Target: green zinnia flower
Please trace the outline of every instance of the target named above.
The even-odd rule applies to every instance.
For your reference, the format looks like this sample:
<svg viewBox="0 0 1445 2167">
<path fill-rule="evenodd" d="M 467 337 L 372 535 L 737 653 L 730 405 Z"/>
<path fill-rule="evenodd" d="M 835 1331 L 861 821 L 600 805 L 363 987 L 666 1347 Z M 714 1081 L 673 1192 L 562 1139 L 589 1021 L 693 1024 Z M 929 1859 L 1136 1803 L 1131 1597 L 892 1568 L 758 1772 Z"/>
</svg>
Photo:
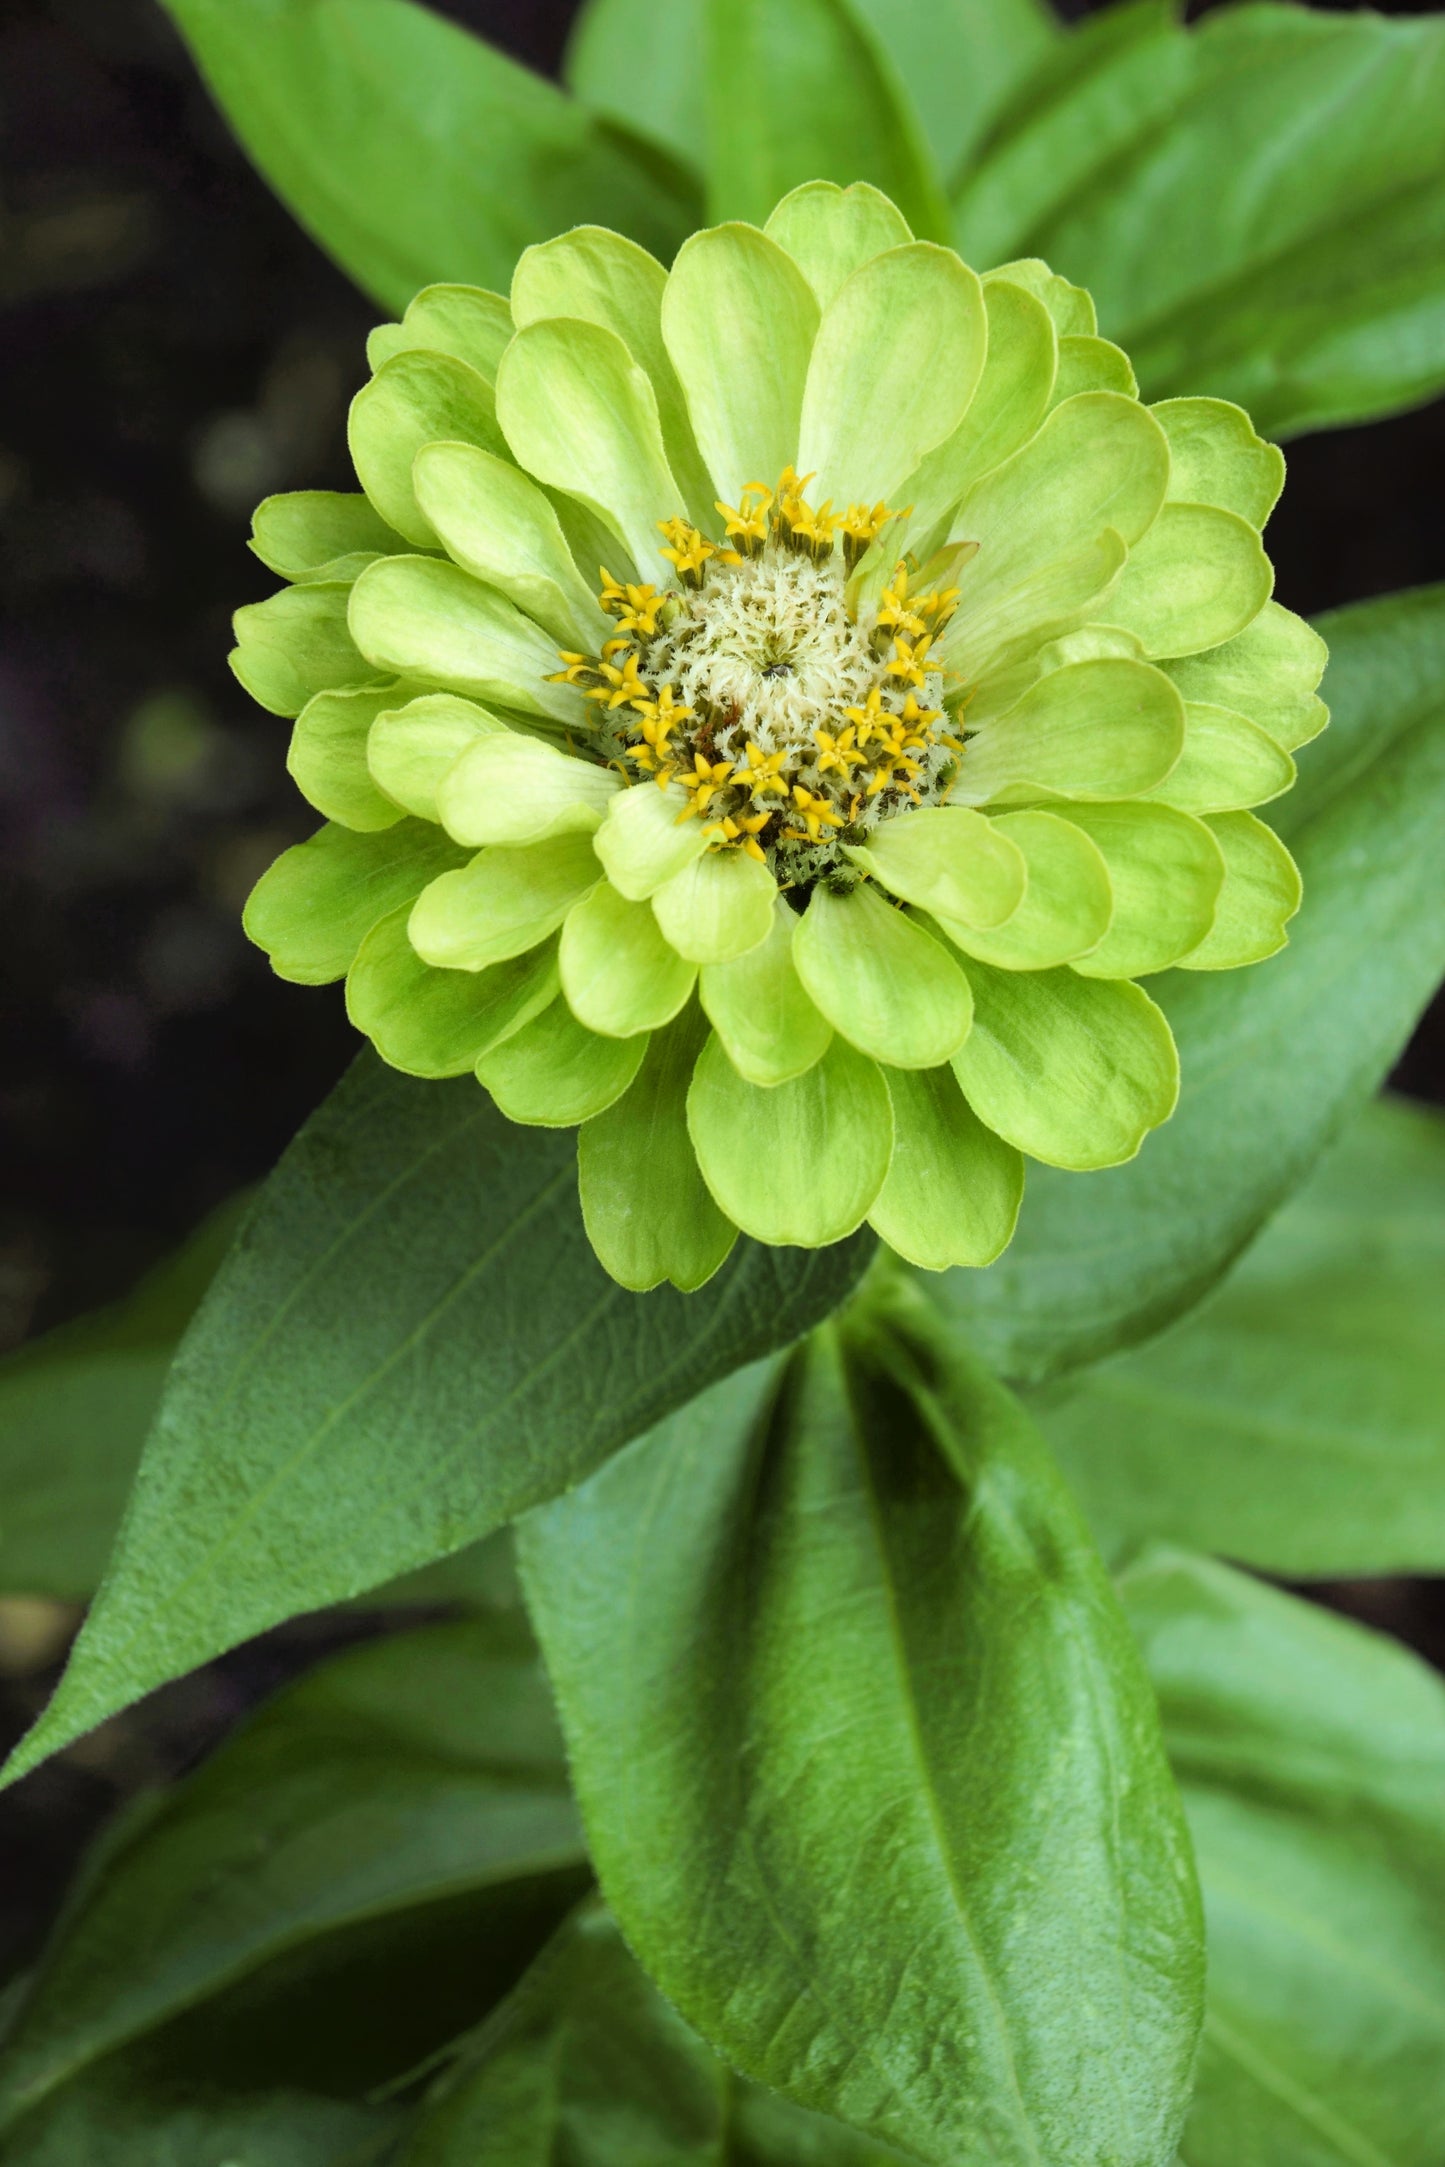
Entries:
<svg viewBox="0 0 1445 2167">
<path fill-rule="evenodd" d="M 1260 535 L 1284 469 L 1238 408 L 1209 398 L 1142 406 L 1126 355 L 1098 337 L 1090 298 L 1033 260 L 977 276 L 947 249 L 914 242 L 899 212 L 874 190 L 813 184 L 786 198 L 763 231 L 735 223 L 694 235 L 670 272 L 616 233 L 583 228 L 523 254 L 509 297 L 438 286 L 374 336 L 350 437 L 364 496 L 284 496 L 260 507 L 254 548 L 292 586 L 237 617 L 236 673 L 265 707 L 297 719 L 289 766 L 328 824 L 268 870 L 249 902 L 246 927 L 288 979 L 346 979 L 350 1016 L 390 1064 L 421 1077 L 472 1071 L 513 1121 L 580 1127 L 581 1204 L 598 1256 L 625 1285 L 702 1284 L 742 1230 L 769 1244 L 825 1245 L 869 1221 L 904 1257 L 927 1267 L 987 1263 L 1011 1238 L 1027 1156 L 1081 1171 L 1125 1161 L 1175 1106 L 1179 1065 L 1165 1017 L 1134 980 L 1164 968 L 1232 969 L 1280 948 L 1300 890 L 1289 854 L 1248 808 L 1290 787 L 1293 750 L 1321 727 L 1322 642 L 1275 603 Z"/>
</svg>

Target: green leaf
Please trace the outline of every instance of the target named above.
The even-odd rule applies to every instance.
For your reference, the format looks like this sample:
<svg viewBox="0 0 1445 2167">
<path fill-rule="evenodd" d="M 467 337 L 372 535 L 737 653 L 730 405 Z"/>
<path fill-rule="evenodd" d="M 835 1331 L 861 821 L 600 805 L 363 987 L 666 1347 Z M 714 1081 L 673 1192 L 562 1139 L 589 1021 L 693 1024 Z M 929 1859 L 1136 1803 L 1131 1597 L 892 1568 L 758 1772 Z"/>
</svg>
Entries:
<svg viewBox="0 0 1445 2167">
<path fill-rule="evenodd" d="M 357 1925 L 465 1906 L 474 1975 L 471 2008 L 485 2007 L 485 1983 L 506 1988 L 514 1941 L 533 1947 L 587 1883 L 587 1867 L 550 1700 L 532 1642 L 518 1619 L 470 1620 L 370 1643 L 326 1664 L 269 1705 L 195 1775 L 106 1839 L 41 1960 L 8 2034 L 0 2088 L 0 2128 L 8 2128 L 102 2060 L 281 1960 L 316 1964 Z"/>
<path fill-rule="evenodd" d="M 699 206 L 655 165 L 638 162 L 588 111 L 522 67 L 412 0 L 163 0 L 248 153 L 299 220 L 376 301 L 398 313 L 419 289 L 443 280 L 505 290 L 520 250 L 587 219 L 612 225 L 667 257 L 698 220 Z"/>
<path fill-rule="evenodd" d="M 247 1201 L 239 1196 L 218 1209 L 174 1256 L 161 1263 L 126 1299 L 25 1344 L 0 1365 L 0 1594 L 40 1595 L 74 1603 L 90 1599 L 101 1574 L 177 1341 L 230 1246 Z"/>
<path fill-rule="evenodd" d="M 739 218 L 761 226 L 778 200 L 807 181 L 870 182 L 895 202 L 920 238 L 941 241 L 951 238 L 947 198 L 897 59 L 854 0 L 707 0 L 706 61 L 709 160 L 708 213 L 711 222 Z"/>
<path fill-rule="evenodd" d="M 1171 1321 L 1204 1294 L 1302 1179 L 1339 1125 L 1376 1090 L 1445 970 L 1445 862 L 1437 843 L 1445 808 L 1445 586 L 1343 609 L 1320 623 L 1333 651 L 1325 686 L 1334 725 L 1302 754 L 1297 788 L 1267 810 L 1303 871 L 1305 899 L 1285 952 L 1240 974 L 1172 973 L 1149 981 L 1179 1044 L 1184 1082 L 1178 1110 L 1132 1165 L 1082 1179 L 1033 1170 L 1013 1247 L 988 1271 L 928 1283 L 946 1310 L 1001 1373 L 1030 1381 L 1134 1343 Z"/>
<path fill-rule="evenodd" d="M 402 2109 L 331 2097 L 297 2087 L 233 2086 L 178 2071 L 164 2051 L 117 2056 L 48 2104 L 0 2149 L 2 2167 L 164 2167 L 383 2167 L 402 2119 Z"/>
<path fill-rule="evenodd" d="M 1445 91 L 1445 21 L 1389 21 L 1367 11 L 1336 14 L 1299 7 L 1248 5 L 1219 11 L 1188 33 L 1153 6 L 1107 12 L 1077 56 L 1089 64 L 1028 81 L 968 180 L 959 202 L 960 242 L 982 260 L 1037 254 L 1093 291 L 1104 331 L 1127 349 L 1148 397 L 1209 392 L 1238 401 L 1271 436 L 1369 418 L 1418 402 L 1445 386 L 1445 135 L 1438 122 Z"/>
<path fill-rule="evenodd" d="M 655 0 L 583 0 L 562 62 L 564 79 L 577 96 L 612 123 L 654 143 L 696 175 L 700 186 L 705 142 L 705 20 L 707 0 L 670 0 L 660 8 Z"/>
<path fill-rule="evenodd" d="M 1034 1396 L 1032 1409 L 1108 1548 L 1118 1553 L 1154 1536 L 1226 1555 L 1292 1578 L 1445 1570 L 1445 1359 L 1440 1342 L 1445 1303 L 1445 1114 L 1388 1099 L 1366 1109 L 1201 1312 L 1150 1345 L 1084 1371 Z"/>
<path fill-rule="evenodd" d="M 1179 2158 L 1190 2167 L 1436 2167 L 1445 2106 L 1445 1688 L 1423 1664 L 1390 1641 L 1210 1562 L 1162 1551 L 1127 1573 L 1120 1589 L 1150 1666 L 1198 1854 L 1209 1934 L 1209 1994 L 1196 2093 Z"/>
<path fill-rule="evenodd" d="M 607 1278 L 587 1244 L 577 1203 L 572 1134 L 508 1125 L 470 1079 L 418 1083 L 363 1055 L 282 1159 L 186 1339 L 151 1436 L 116 1558 L 54 1701 L 12 1763 L 11 1779 L 140 1694 L 283 1618 L 349 1597 L 464 1546 L 573 1481 L 714 1378 L 805 1331 L 846 1296 L 870 1252 L 867 1238 L 827 1252 L 785 1253 L 742 1244 L 702 1296 L 629 1295 Z"/>
<path fill-rule="evenodd" d="M 564 2159 L 575 2167 L 696 2167 L 861 2167 L 900 2167 L 899 2156 L 745 2082 L 721 2063 L 671 2008 L 627 1951 L 606 1910 L 592 1902 L 566 1922 L 511 1997 L 494 2014 L 427 2103 L 396 2167 L 513 2167 Z"/>
<path fill-rule="evenodd" d="M 788 1367 L 737 1376 L 523 1525 L 523 1579 L 559 1702 L 593 1858 L 625 1936 L 669 2000 L 744 2074 L 928 2162 L 1061 2160 L 1140 2167 L 1168 2159 L 1187 2094 L 1202 1982 L 1192 1872 L 1145 1682 L 1091 1543 L 1017 1402 L 939 1336 L 910 1288 L 874 1297 L 813 1337 Z"/>
<path fill-rule="evenodd" d="M 1007 94 L 1053 49 L 1063 44 L 1060 24 L 1046 0 L 855 0 L 856 12 L 875 27 L 901 69 L 943 175 L 952 180 Z"/>
</svg>

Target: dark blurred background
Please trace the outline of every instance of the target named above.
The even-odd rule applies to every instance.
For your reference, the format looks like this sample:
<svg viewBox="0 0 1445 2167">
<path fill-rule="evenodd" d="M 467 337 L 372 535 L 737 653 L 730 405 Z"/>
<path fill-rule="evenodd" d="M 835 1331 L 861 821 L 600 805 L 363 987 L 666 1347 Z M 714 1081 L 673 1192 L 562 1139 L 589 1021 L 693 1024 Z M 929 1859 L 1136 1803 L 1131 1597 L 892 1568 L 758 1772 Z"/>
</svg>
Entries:
<svg viewBox="0 0 1445 2167">
<path fill-rule="evenodd" d="M 229 612 L 276 586 L 245 546 L 252 506 L 274 489 L 354 486 L 345 456 L 345 409 L 364 369 L 363 336 L 379 314 L 309 242 L 246 164 L 154 0 L 0 0 L 0 995 L 5 1053 L 0 1072 L 0 1348 L 123 1291 L 222 1198 L 265 1172 L 352 1054 L 340 996 L 283 985 L 241 935 L 238 912 L 252 881 L 279 849 L 316 826 L 283 768 L 289 725 L 256 710 L 226 669 Z M 1303 613 L 1445 576 L 1445 402 L 1387 423 L 1306 440 L 1290 448 L 1290 487 L 1269 531 L 1281 600 Z M 178 1764 L 316 1644 L 301 1627 L 277 1650 L 246 1651 L 66 1768 L 28 1785 L 11 1817 L 1 1900 L 22 1945 L 46 1910 L 80 1835 L 118 1794 Z M 569 0 L 432 0 L 440 11 L 552 73 L 574 9 Z M 1437 1593 L 1406 1585 L 1340 1591 L 1338 1600 L 1445 1657 L 1445 1614 Z M 1445 1022 L 1438 1004 L 1397 1072 L 1400 1088 L 1445 1102 Z M 12 1728 L 40 1698 L 52 1653 L 10 1656 Z"/>
</svg>

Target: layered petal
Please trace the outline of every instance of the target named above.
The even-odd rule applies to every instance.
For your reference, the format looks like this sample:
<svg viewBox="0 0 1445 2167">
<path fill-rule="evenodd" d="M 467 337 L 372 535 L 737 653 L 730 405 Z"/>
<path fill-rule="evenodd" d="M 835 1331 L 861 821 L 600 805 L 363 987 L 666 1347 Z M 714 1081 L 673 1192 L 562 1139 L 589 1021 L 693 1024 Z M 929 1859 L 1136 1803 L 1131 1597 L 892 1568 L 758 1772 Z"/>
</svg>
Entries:
<svg viewBox="0 0 1445 2167">
<path fill-rule="evenodd" d="M 513 456 L 537 479 L 578 499 L 624 544 L 644 578 L 665 580 L 667 567 L 659 548 L 658 522 L 687 515 L 687 507 L 666 456 L 656 396 L 650 380 L 616 333 L 596 324 L 545 318 L 518 332 L 500 360 L 496 392 L 498 418 Z"/>
<path fill-rule="evenodd" d="M 999 926 L 1012 917 L 1023 899 L 1028 870 L 1020 850 L 994 823 L 963 805 L 926 808 L 883 824 L 873 831 L 868 845 L 848 848 L 848 858 L 879 880 L 892 894 L 936 915 L 981 928 Z"/>
<path fill-rule="evenodd" d="M 827 180 L 805 183 L 783 198 L 766 221 L 765 234 L 794 258 L 813 289 L 820 308 L 826 308 L 850 275 L 876 256 L 912 241 L 913 235 L 904 216 L 888 198 L 868 183 L 858 181 L 845 188 Z"/>
<path fill-rule="evenodd" d="M 772 906 L 772 922 L 766 940 L 736 958 L 703 966 L 699 980 L 700 1001 L 734 1067 L 748 1082 L 765 1087 L 781 1084 L 804 1073 L 822 1057 L 833 1035 L 832 1028 L 806 992 L 793 960 L 793 939 L 799 919 L 780 896 Z"/>
<path fill-rule="evenodd" d="M 1277 447 L 1259 438 L 1243 408 L 1215 398 L 1178 398 L 1157 403 L 1151 410 L 1169 437 L 1171 460 L 1169 500 L 1211 505 L 1234 513 L 1258 530 L 1263 528 L 1280 495 L 1286 474 L 1283 456 Z"/>
<path fill-rule="evenodd" d="M 1300 906 L 1302 889 L 1299 871 L 1285 846 L 1265 823 L 1245 811 L 1213 816 L 1207 823 L 1224 858 L 1225 875 L 1210 931 L 1198 946 L 1179 959 L 1180 968 L 1203 970 L 1233 969 L 1264 960 L 1287 944 L 1286 927 Z"/>
<path fill-rule="evenodd" d="M 1164 805 L 1126 804 L 1069 807 L 1068 821 L 1090 838 L 1105 860 L 1114 899 L 1110 928 L 1099 944 L 1075 961 L 1073 968 L 1090 977 L 1129 979 L 1168 967 L 1195 948 L 1211 928 L 1224 877 L 1224 863 L 1218 844 L 1206 824 Z"/>
<path fill-rule="evenodd" d="M 543 491 L 512 463 L 470 444 L 436 443 L 422 447 L 413 464 L 413 480 L 417 501 L 449 556 L 466 571 L 504 594 L 566 649 L 595 650 L 613 628 L 599 607 L 595 593 L 581 578 L 553 507 Z"/>
<path fill-rule="evenodd" d="M 1231 640 L 1249 625 L 1270 598 L 1274 573 L 1255 529 L 1238 515 L 1206 505 L 1169 502 L 1131 553 L 1108 604 L 1108 620 L 1135 634 L 1149 657 L 1170 658 L 1194 654 Z"/>
<path fill-rule="evenodd" d="M 423 960 L 440 968 L 474 972 L 532 949 L 560 926 L 571 908 L 599 878 L 589 835 L 565 834 L 551 840 L 520 847 L 488 847 L 468 863 L 433 880 L 417 898 L 409 923 L 410 940 Z"/>
<path fill-rule="evenodd" d="M 622 782 L 614 770 L 570 755 L 538 738 L 503 730 L 479 734 L 459 753 L 436 787 L 438 819 L 456 841 L 470 845 L 531 843 L 566 834 L 593 835 Z"/>
<path fill-rule="evenodd" d="M 488 710 L 452 694 L 428 694 L 401 705 L 384 704 L 369 727 L 366 744 L 367 767 L 379 788 L 398 805 L 422 819 L 438 822 L 437 789 L 460 753 L 478 738 L 505 732 L 508 726 Z"/>
<path fill-rule="evenodd" d="M 466 442 L 505 456 L 508 449 L 499 429 L 492 386 L 472 368 L 448 354 L 427 350 L 403 351 L 385 364 L 352 402 L 347 435 L 358 478 L 381 519 L 416 546 L 434 546 L 438 536 L 418 504 L 412 482 L 412 465 L 418 451 L 427 443 L 441 440 Z"/>
<path fill-rule="evenodd" d="M 428 685 L 499 702 L 524 712 L 580 727 L 586 716 L 586 701 L 571 685 L 550 682 L 557 666 L 557 650 L 537 625 L 502 595 L 450 562 L 426 557 L 407 556 L 380 560 L 365 570 L 350 593 L 349 620 L 352 639 L 374 672 L 408 677 Z"/>
<path fill-rule="evenodd" d="M 711 1035 L 696 1065 L 687 1101 L 688 1127 L 707 1188 L 727 1217 L 756 1239 L 770 1243 L 819 1247 L 843 1238 L 862 1224 L 885 1179 L 893 1147 L 893 1119 L 887 1086 L 878 1065 L 837 1037 L 806 1073 L 767 1089 L 747 1082 L 734 1069 L 719 1038 Z"/>
<path fill-rule="evenodd" d="M 975 1027 L 952 1066 L 967 1098 L 987 1126 L 1025 1153 L 1048 1164 L 1081 1171 L 1122 1163 L 1135 1156 L 1149 1130 L 1168 1118 L 1178 1097 L 1178 1056 L 1164 1015 L 1142 990 L 1130 982 L 1081 978 L 1073 969 L 1018 974 L 975 963 L 969 972 L 975 998 Z"/>
<path fill-rule="evenodd" d="M 983 369 L 988 326 L 979 281 L 951 252 L 916 241 L 870 259 L 842 285 L 823 314 L 810 360 L 802 408 L 799 471 L 817 476 L 818 493 L 840 504 L 891 500 L 924 456 L 952 434 L 967 409 Z"/>
<path fill-rule="evenodd" d="M 303 984 L 323 984 L 344 978 L 371 927 L 418 896 L 434 879 L 459 865 L 466 854 L 437 829 L 409 819 L 379 834 L 363 834 L 332 824 L 281 854 L 254 885 L 242 919 L 247 936 L 267 953 L 278 976 Z"/>
<path fill-rule="evenodd" d="M 968 980 L 943 943 L 864 883 L 841 895 L 822 885 L 815 891 L 794 936 L 793 959 L 805 990 L 833 1029 L 861 1051 L 898 1068 L 931 1068 L 950 1058 L 966 1040 L 973 1012 Z"/>
<path fill-rule="evenodd" d="M 407 1074 L 438 1078 L 464 1074 L 489 1050 L 525 1025 L 554 1001 L 559 983 L 555 940 L 476 973 L 434 969 L 420 959 L 408 937 L 409 904 L 374 924 L 352 962 L 346 980 L 347 1011 L 352 1023 L 370 1039 L 383 1060 Z"/>
<path fill-rule="evenodd" d="M 750 226 L 731 223 L 694 236 L 679 250 L 662 307 L 662 328 L 672 362 L 683 385 L 692 427 L 712 479 L 714 496 L 734 505 L 749 482 L 769 483 L 797 460 L 804 390 L 820 314 L 817 299 L 799 267 L 784 249 Z"/>
<path fill-rule="evenodd" d="M 745 954 L 766 939 L 773 922 L 776 883 L 766 865 L 739 851 L 709 850 L 672 875 L 651 894 L 651 906 L 660 930 L 678 954 L 694 964 L 722 963 Z"/>
<path fill-rule="evenodd" d="M 532 1021 L 485 1052 L 476 1062 L 477 1078 L 507 1118 L 526 1125 L 569 1127 L 588 1121 L 614 1104 L 631 1087 L 647 1051 L 649 1040 L 645 1034 L 626 1039 L 598 1036 L 579 1023 L 565 1000 L 554 1000 Z"/>
<path fill-rule="evenodd" d="M 955 795 L 963 803 L 983 804 L 1007 794 L 1047 794 L 1085 800 L 1128 798 L 1162 783 L 1180 758 L 1185 742 L 1185 706 L 1177 688 L 1159 669 L 1129 659 L 1103 657 L 1066 664 L 1045 676 L 1008 712 L 982 724 L 965 749 Z"/>
<path fill-rule="evenodd" d="M 511 313 L 519 330 L 546 319 L 574 319 L 598 325 L 619 337 L 652 384 L 668 463 L 696 518 L 711 519 L 713 494 L 689 418 L 687 402 L 662 333 L 662 305 L 670 281 L 662 265 L 638 244 L 600 226 L 581 226 L 522 252 L 513 275 Z"/>
<path fill-rule="evenodd" d="M 401 323 L 378 326 L 367 339 L 367 359 L 374 372 L 398 354 L 414 351 L 430 351 L 448 355 L 472 368 L 490 383 L 494 383 L 498 362 L 515 329 L 507 298 L 484 289 L 458 284 L 435 284 L 420 291 L 407 308 Z"/>
<path fill-rule="evenodd" d="M 611 1107 L 582 1126 L 579 1138 L 579 1186 L 584 1220 L 590 1240 L 604 1266 L 622 1285 L 643 1292 L 667 1279 L 686 1292 L 703 1285 L 725 1261 L 736 1239 L 737 1227 L 716 1202 L 699 1169 L 689 1130 L 689 1090 L 705 1025 L 692 1006 L 663 1031 L 652 1036 L 634 1082 Z"/>
<path fill-rule="evenodd" d="M 1027 868 L 1026 892 L 1017 910 L 1000 927 L 988 931 L 942 915 L 938 920 L 947 936 L 967 954 L 1008 971 L 1048 970 L 1096 951 L 1110 927 L 1114 910 L 1114 895 L 1107 864 L 1096 844 L 1073 820 L 1039 808 L 996 815 L 995 826 L 1022 854 Z"/>
<path fill-rule="evenodd" d="M 927 1271 L 992 1263 L 1012 1239 L 1023 1194 L 1024 1164 L 1021 1153 L 988 1128 L 971 1109 L 950 1066 L 921 1071 L 885 1070 L 894 1119 L 895 1141 L 887 1177 L 869 1212 L 869 1222 L 888 1245 L 909 1262 Z"/>
<path fill-rule="evenodd" d="M 697 982 L 697 966 L 683 958 L 664 936 L 648 904 L 629 900 L 604 880 L 571 908 L 563 928 L 560 956 L 562 986 L 572 1014 L 591 1032 L 623 1039 L 660 1028 L 680 1012 Z"/>
</svg>

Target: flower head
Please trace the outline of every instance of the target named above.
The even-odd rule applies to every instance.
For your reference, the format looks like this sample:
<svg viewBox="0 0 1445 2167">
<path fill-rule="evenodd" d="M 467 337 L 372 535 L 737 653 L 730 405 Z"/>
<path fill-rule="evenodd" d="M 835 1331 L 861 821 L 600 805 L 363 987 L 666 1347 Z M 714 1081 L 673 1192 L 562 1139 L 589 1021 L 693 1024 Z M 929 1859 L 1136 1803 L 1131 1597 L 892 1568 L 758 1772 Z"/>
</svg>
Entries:
<svg viewBox="0 0 1445 2167">
<path fill-rule="evenodd" d="M 618 235 L 584 227 L 522 255 L 510 297 L 435 287 L 376 335 L 350 433 L 363 495 L 273 498 L 257 513 L 256 551 L 292 585 L 238 617 L 237 674 L 267 707 L 296 717 L 291 772 L 329 823 L 262 877 L 246 923 L 286 977 L 346 980 L 350 1014 L 388 1062 L 424 1077 L 472 1072 L 513 1120 L 580 1128 L 582 1209 L 598 1255 L 628 1285 L 701 1284 L 743 1229 L 763 1242 L 824 1245 L 869 1220 L 901 1254 L 927 1267 L 987 1263 L 1011 1237 L 1027 1156 L 1082 1171 L 1127 1160 L 1174 1105 L 1179 1069 L 1167 1022 L 1137 981 L 1165 968 L 1232 969 L 1278 949 L 1300 890 L 1284 846 L 1249 809 L 1290 787 L 1293 750 L 1321 726 L 1322 643 L 1274 602 L 1260 535 L 1284 469 L 1238 408 L 1207 398 L 1142 405 L 1125 355 L 1097 336 L 1089 298 L 1033 260 L 977 276 L 949 251 L 918 242 L 875 190 L 812 184 L 783 201 L 764 231 L 732 224 L 694 235 L 669 273 Z"/>
</svg>

